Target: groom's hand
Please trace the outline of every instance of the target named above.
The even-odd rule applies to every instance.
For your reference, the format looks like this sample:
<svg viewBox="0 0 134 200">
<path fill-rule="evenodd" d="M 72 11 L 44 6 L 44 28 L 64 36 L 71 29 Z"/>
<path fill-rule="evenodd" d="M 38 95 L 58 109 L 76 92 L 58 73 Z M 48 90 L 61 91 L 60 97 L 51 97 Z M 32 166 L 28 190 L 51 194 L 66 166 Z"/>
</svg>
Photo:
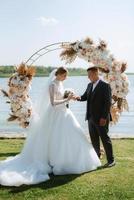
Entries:
<svg viewBox="0 0 134 200">
<path fill-rule="evenodd" d="M 76 100 L 78 101 L 82 99 L 81 98 L 80 96 L 76 96 L 75 99 Z"/>
<path fill-rule="evenodd" d="M 73 96 L 72 100 L 76 101 L 76 96 Z"/>
<path fill-rule="evenodd" d="M 100 118 L 99 125 L 101 126 L 105 126 L 106 124 L 106 119 L 102 118 Z"/>
</svg>

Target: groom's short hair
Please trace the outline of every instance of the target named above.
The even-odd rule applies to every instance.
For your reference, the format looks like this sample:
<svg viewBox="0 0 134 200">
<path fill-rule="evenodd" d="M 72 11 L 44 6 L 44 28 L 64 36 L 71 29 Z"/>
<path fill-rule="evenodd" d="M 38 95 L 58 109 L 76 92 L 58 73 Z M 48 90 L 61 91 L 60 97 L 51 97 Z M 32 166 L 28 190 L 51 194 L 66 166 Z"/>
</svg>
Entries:
<svg viewBox="0 0 134 200">
<path fill-rule="evenodd" d="M 90 71 L 95 71 L 93 72 L 98 71 L 98 67 L 94 66 L 93 67 L 89 67 L 87 70 L 87 72 Z"/>
</svg>

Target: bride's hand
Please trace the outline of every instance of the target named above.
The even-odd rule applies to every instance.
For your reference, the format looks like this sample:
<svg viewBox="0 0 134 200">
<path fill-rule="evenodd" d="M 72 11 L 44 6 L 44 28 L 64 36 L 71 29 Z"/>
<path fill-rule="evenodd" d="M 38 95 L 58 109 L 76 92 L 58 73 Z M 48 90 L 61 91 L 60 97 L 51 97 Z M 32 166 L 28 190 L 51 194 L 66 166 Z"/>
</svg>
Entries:
<svg viewBox="0 0 134 200">
<path fill-rule="evenodd" d="M 75 97 L 73 93 L 71 93 L 70 95 L 69 93 L 68 100 L 75 99 Z"/>
<path fill-rule="evenodd" d="M 75 96 L 75 100 L 79 100 L 77 101 L 81 100 L 81 97 L 80 96 Z"/>
</svg>

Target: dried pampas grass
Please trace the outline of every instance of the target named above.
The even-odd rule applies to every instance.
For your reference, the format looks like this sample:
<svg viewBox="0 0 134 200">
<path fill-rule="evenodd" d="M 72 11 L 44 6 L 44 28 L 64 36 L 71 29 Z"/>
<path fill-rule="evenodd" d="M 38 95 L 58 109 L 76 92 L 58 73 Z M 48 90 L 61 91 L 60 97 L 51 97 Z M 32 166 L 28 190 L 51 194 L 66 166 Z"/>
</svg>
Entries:
<svg viewBox="0 0 134 200">
<path fill-rule="evenodd" d="M 77 52 L 71 47 L 70 47 L 66 49 L 61 52 L 60 56 L 62 60 L 66 60 L 66 63 L 70 63 L 75 60 L 75 59 L 77 56 Z"/>
<path fill-rule="evenodd" d="M 27 65 L 22 62 L 17 68 L 16 70 L 19 75 L 26 75 L 28 67 L 27 66 Z"/>
<path fill-rule="evenodd" d="M 27 66 L 26 64 L 22 62 L 16 69 L 16 71 L 19 75 L 26 76 L 31 80 L 34 75 L 35 75 L 36 71 L 35 67 L 31 66 Z"/>
<path fill-rule="evenodd" d="M 127 66 L 127 63 L 123 62 L 121 66 L 121 73 L 122 73 L 126 70 Z"/>
<path fill-rule="evenodd" d="M 110 123 L 115 124 L 118 122 L 120 116 L 120 112 L 118 108 L 116 107 L 118 106 L 111 106 L 111 110 L 110 111 L 112 118 L 112 122 Z"/>
<path fill-rule="evenodd" d="M 84 41 L 87 45 L 88 44 L 92 45 L 93 44 L 93 40 L 91 38 L 87 37 Z"/>
<path fill-rule="evenodd" d="M 29 79 L 31 80 L 34 75 L 35 77 L 36 71 L 35 67 L 28 67 L 26 74 Z"/>
</svg>

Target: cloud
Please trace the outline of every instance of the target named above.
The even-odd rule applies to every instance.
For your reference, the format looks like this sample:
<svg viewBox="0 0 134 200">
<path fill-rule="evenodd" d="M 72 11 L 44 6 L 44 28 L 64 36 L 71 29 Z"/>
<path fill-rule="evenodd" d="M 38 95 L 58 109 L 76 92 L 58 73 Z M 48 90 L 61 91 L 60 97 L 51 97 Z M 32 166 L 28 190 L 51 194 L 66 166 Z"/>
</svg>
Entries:
<svg viewBox="0 0 134 200">
<path fill-rule="evenodd" d="M 57 19 L 53 18 L 47 18 L 42 16 L 36 19 L 39 21 L 40 21 L 40 23 L 44 26 L 54 26 L 58 24 L 59 22 Z"/>
</svg>

